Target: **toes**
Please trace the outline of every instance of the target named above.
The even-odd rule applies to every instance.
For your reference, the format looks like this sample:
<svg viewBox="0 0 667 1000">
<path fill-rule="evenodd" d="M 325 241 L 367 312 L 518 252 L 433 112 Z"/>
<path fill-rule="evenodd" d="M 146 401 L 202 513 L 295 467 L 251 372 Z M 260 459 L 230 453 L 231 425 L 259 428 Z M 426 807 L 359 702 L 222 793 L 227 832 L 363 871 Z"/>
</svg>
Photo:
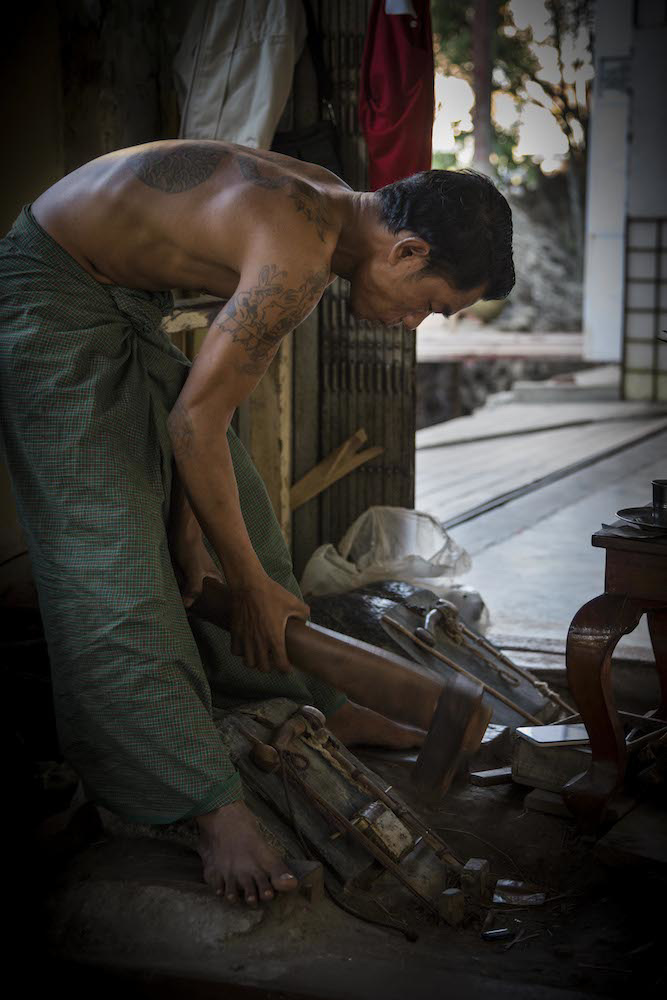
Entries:
<svg viewBox="0 0 667 1000">
<path fill-rule="evenodd" d="M 296 877 L 288 870 L 284 864 L 280 864 L 273 867 L 270 873 L 270 880 L 274 890 L 280 892 L 291 891 L 297 888 L 298 884 Z"/>
<path fill-rule="evenodd" d="M 275 897 L 267 876 L 263 873 L 256 873 L 255 880 L 257 887 L 260 900 L 269 900 Z"/>
<path fill-rule="evenodd" d="M 224 880 L 219 870 L 213 866 L 205 864 L 203 868 L 203 878 L 206 884 L 209 886 L 219 895 L 224 891 Z"/>
<path fill-rule="evenodd" d="M 239 881 L 246 903 L 252 906 L 256 906 L 258 901 L 257 888 L 254 880 L 250 875 L 240 876 Z"/>
<path fill-rule="evenodd" d="M 231 904 L 237 903 L 239 899 L 239 888 L 235 879 L 230 876 L 225 881 L 225 890 L 224 899 Z"/>
</svg>

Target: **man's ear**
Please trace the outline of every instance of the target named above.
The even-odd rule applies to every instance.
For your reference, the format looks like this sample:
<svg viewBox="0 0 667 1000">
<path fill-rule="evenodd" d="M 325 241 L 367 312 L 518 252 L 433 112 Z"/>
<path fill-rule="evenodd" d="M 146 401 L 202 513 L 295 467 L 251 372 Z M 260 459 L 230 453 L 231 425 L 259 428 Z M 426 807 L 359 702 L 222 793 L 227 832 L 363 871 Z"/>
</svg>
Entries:
<svg viewBox="0 0 667 1000">
<path fill-rule="evenodd" d="M 414 258 L 415 262 L 422 261 L 429 256 L 430 250 L 429 244 L 420 237 L 411 235 L 400 239 L 395 242 L 390 250 L 389 259 L 389 264 L 394 264 Z"/>
</svg>

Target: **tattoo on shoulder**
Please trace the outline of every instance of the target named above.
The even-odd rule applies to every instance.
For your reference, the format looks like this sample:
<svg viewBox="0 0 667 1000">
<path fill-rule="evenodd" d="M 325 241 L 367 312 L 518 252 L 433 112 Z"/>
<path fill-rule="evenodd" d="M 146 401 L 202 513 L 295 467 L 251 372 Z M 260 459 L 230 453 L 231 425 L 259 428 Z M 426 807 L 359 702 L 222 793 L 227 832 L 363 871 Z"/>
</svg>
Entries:
<svg viewBox="0 0 667 1000">
<path fill-rule="evenodd" d="M 293 188 L 289 195 L 297 211 L 305 215 L 306 219 L 314 225 L 321 241 L 325 243 L 325 233 L 331 224 L 326 214 L 325 199 L 321 194 L 309 185 L 295 178 L 291 183 Z"/>
<path fill-rule="evenodd" d="M 197 186 L 210 178 L 224 156 L 229 155 L 224 149 L 218 149 L 213 146 L 188 144 L 180 146 L 149 150 L 136 153 L 129 157 L 127 163 L 139 180 L 148 186 L 165 193 L 181 193 Z"/>
<path fill-rule="evenodd" d="M 258 164 L 253 158 L 241 155 L 237 155 L 237 160 L 241 174 L 245 179 L 258 186 L 273 190 L 286 186 L 288 179 L 284 177 L 272 178 L 266 177 L 260 172 Z"/>
<path fill-rule="evenodd" d="M 219 329 L 244 348 L 248 361 L 237 366 L 240 373 L 248 375 L 261 375 L 276 352 L 284 335 L 293 330 L 310 313 L 321 296 L 329 279 L 329 268 L 307 274 L 300 286 L 294 287 L 286 285 L 287 273 L 278 269 L 277 265 L 265 265 L 259 272 L 257 283 L 250 288 L 236 292 L 215 324 Z"/>
<path fill-rule="evenodd" d="M 285 189 L 296 210 L 304 215 L 308 222 L 313 224 L 321 241 L 325 243 L 325 233 L 331 224 L 326 212 L 326 202 L 324 197 L 312 186 L 298 179 L 285 176 L 269 177 L 262 173 L 257 162 L 254 158 L 241 155 L 236 156 L 241 174 L 248 181 L 258 186 L 271 190 Z"/>
</svg>

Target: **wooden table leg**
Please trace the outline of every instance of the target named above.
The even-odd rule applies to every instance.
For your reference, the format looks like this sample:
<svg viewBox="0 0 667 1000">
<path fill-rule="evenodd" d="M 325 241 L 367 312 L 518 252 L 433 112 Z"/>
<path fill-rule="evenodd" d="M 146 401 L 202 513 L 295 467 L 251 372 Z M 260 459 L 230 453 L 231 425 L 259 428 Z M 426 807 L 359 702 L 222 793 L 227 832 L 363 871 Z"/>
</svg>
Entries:
<svg viewBox="0 0 667 1000">
<path fill-rule="evenodd" d="M 658 673 L 661 694 L 660 703 L 655 713 L 658 718 L 667 719 L 667 608 L 648 610 L 647 615 L 648 625 L 655 658 L 656 669 Z"/>
<path fill-rule="evenodd" d="M 623 635 L 634 630 L 641 618 L 644 606 L 639 602 L 618 594 L 604 594 L 590 601 L 577 612 L 570 626 L 566 650 L 566 662 L 568 686 L 589 735 L 592 753 L 591 764 L 586 772 L 570 780 L 562 791 L 568 807 L 587 829 L 594 829 L 601 819 L 607 800 L 623 780 L 626 764 L 626 750 L 623 730 L 614 703 L 611 682 L 611 658 L 616 645 Z"/>
</svg>

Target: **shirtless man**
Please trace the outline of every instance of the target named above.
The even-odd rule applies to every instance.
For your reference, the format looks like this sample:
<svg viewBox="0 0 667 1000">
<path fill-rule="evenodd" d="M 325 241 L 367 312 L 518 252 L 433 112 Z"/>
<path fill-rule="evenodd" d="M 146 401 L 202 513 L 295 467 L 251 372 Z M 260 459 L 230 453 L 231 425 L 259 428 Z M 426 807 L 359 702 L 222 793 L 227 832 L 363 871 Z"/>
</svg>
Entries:
<svg viewBox="0 0 667 1000">
<path fill-rule="evenodd" d="M 450 315 L 482 298 L 504 298 L 512 288 L 511 213 L 505 200 L 486 178 L 467 172 L 431 171 L 372 193 L 356 193 L 325 169 L 277 155 L 214 141 L 161 141 L 108 154 L 74 171 L 38 198 L 0 245 L 0 388 L 7 403 L 1 413 L 19 511 L 29 543 L 51 656 L 61 741 L 93 797 L 126 816 L 160 823 L 196 816 L 206 881 L 231 901 L 243 897 L 250 905 L 296 887 L 288 867 L 263 840 L 230 767 L 219 775 L 208 690 L 199 665 L 214 641 L 210 632 L 197 636 L 198 652 L 174 607 L 170 572 L 153 552 L 164 550 L 169 508 L 171 553 L 190 596 L 199 590 L 204 575 L 223 575 L 235 595 L 231 654 L 243 657 L 245 673 L 234 693 L 247 699 L 281 691 L 291 675 L 284 642 L 286 619 L 309 616 L 294 583 L 262 553 L 263 527 L 254 534 L 253 493 L 241 484 L 248 461 L 228 429 L 235 410 L 257 385 L 284 338 L 308 316 L 337 275 L 350 281 L 350 305 L 357 318 L 414 329 L 432 312 Z M 203 290 L 228 300 L 212 324 L 189 374 L 174 349 L 159 343 L 154 312 L 173 287 Z M 344 741 L 413 745 L 420 736 L 363 709 L 320 692 L 329 727 Z M 180 480 L 168 499 L 171 454 Z M 272 689 L 251 686 L 257 674 L 275 678 Z M 60 476 L 57 493 L 49 493 L 48 476 Z"/>
</svg>

